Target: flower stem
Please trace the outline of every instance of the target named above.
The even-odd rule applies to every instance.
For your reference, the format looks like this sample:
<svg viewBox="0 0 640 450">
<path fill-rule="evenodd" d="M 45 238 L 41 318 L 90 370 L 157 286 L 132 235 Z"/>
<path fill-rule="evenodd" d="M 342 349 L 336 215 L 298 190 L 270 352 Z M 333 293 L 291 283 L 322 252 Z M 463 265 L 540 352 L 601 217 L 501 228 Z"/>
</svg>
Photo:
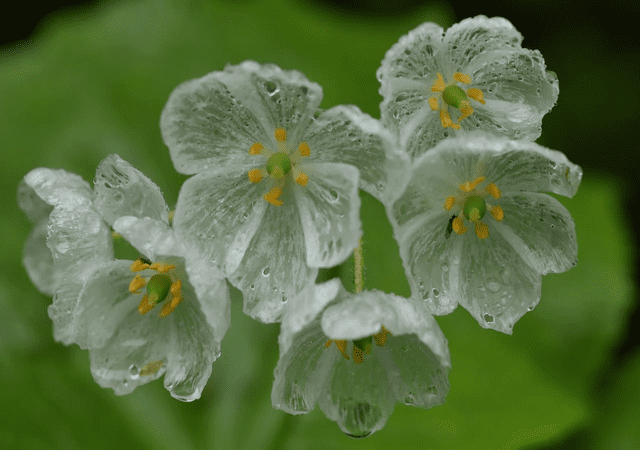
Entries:
<svg viewBox="0 0 640 450">
<path fill-rule="evenodd" d="M 360 237 L 358 247 L 354 251 L 355 275 L 355 293 L 358 293 L 362 291 L 364 286 L 363 273 L 364 264 L 362 248 L 362 240 Z"/>
</svg>

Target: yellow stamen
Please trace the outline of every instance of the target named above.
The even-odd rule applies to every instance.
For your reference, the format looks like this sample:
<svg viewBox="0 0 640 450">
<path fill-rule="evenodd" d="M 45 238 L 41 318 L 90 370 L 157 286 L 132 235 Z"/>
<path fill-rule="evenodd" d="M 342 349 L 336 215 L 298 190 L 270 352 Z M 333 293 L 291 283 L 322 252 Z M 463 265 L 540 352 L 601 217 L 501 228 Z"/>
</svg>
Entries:
<svg viewBox="0 0 640 450">
<path fill-rule="evenodd" d="M 454 73 L 454 79 L 459 82 L 467 84 L 471 83 L 471 78 L 467 75 L 459 72 L 455 72 L 457 73 Z"/>
<path fill-rule="evenodd" d="M 147 295 L 148 294 L 145 294 L 142 299 L 138 307 L 138 310 L 141 315 L 143 315 L 150 311 L 155 306 L 155 302 L 150 301 Z"/>
<path fill-rule="evenodd" d="M 283 190 L 281 187 L 277 186 L 273 188 L 268 192 L 268 193 L 263 196 L 264 200 L 265 200 L 275 206 L 279 206 L 283 204 L 284 203 L 277 198 L 282 194 Z"/>
<path fill-rule="evenodd" d="M 122 238 L 122 235 L 114 231 L 112 231 L 112 238 L 114 239 L 118 239 Z"/>
<path fill-rule="evenodd" d="M 455 197 L 452 196 L 448 196 L 445 202 L 444 208 L 447 210 L 449 210 L 454 206 L 455 202 Z"/>
<path fill-rule="evenodd" d="M 173 219 L 175 214 L 175 210 L 173 210 L 168 213 L 168 220 L 171 222 Z"/>
<path fill-rule="evenodd" d="M 300 144 L 298 149 L 302 157 L 308 157 L 310 154 L 310 149 L 309 145 L 305 142 L 300 143 Z"/>
<path fill-rule="evenodd" d="M 253 169 L 248 172 L 248 175 L 250 182 L 254 183 L 258 183 L 259 182 L 263 179 L 263 175 L 261 170 L 259 169 Z"/>
<path fill-rule="evenodd" d="M 345 359 L 349 360 L 351 358 L 346 354 L 347 340 L 328 340 L 325 344 L 325 348 L 326 348 L 330 347 L 332 342 L 333 342 L 337 345 L 336 346 L 341 353 Z"/>
<path fill-rule="evenodd" d="M 140 370 L 140 376 L 147 376 L 155 374 L 162 366 L 164 361 L 160 360 L 158 361 L 154 361 L 147 364 Z"/>
<path fill-rule="evenodd" d="M 475 225 L 475 231 L 478 238 L 483 239 L 487 238 L 489 235 L 489 230 L 487 225 L 482 222 L 476 220 Z"/>
<path fill-rule="evenodd" d="M 452 227 L 453 229 L 456 233 L 457 234 L 461 235 L 467 232 L 467 228 L 465 227 L 462 219 L 461 216 L 457 216 L 452 222 Z"/>
<path fill-rule="evenodd" d="M 461 115 L 458 119 L 458 122 L 462 121 L 465 118 L 472 114 L 474 110 L 470 107 L 468 102 L 467 101 L 463 101 L 462 103 L 461 101 Z"/>
<path fill-rule="evenodd" d="M 428 100 L 430 106 L 432 110 L 436 110 L 439 108 L 437 99 L 434 97 L 430 97 Z"/>
<path fill-rule="evenodd" d="M 364 354 L 362 350 L 354 344 L 353 349 L 353 358 L 355 363 L 360 365 L 363 361 Z"/>
<path fill-rule="evenodd" d="M 437 75 L 438 77 L 436 81 L 434 83 L 431 88 L 432 92 L 440 92 L 444 91 L 445 87 L 445 83 L 442 74 L 438 73 Z"/>
<path fill-rule="evenodd" d="M 383 347 L 385 345 L 387 337 L 387 334 L 392 335 L 392 333 L 387 329 L 383 326 L 380 332 L 376 334 L 373 335 L 373 338 L 377 346 Z"/>
<path fill-rule="evenodd" d="M 286 130 L 282 128 L 277 128 L 275 131 L 275 137 L 278 142 L 285 142 L 286 140 Z"/>
<path fill-rule="evenodd" d="M 174 296 L 181 296 L 181 286 L 182 284 L 180 279 L 177 280 L 171 284 L 170 291 L 170 293 Z"/>
<path fill-rule="evenodd" d="M 477 101 L 482 104 L 486 104 L 485 100 L 483 98 L 483 92 L 480 90 L 475 88 L 471 88 L 467 90 L 467 95 L 471 98 Z"/>
<path fill-rule="evenodd" d="M 139 259 L 135 260 L 130 267 L 131 272 L 137 272 L 148 269 L 151 266 L 148 264 L 143 262 Z"/>
<path fill-rule="evenodd" d="M 257 155 L 261 154 L 262 149 L 264 148 L 262 144 L 255 142 L 250 148 L 249 153 L 253 155 Z"/>
<path fill-rule="evenodd" d="M 160 273 L 165 273 L 175 268 L 175 266 L 171 264 L 165 264 L 161 262 L 158 262 L 151 264 L 150 268 L 155 270 L 159 272 Z"/>
<path fill-rule="evenodd" d="M 460 125 L 457 124 L 452 121 L 448 112 L 444 110 L 440 110 L 440 115 L 441 123 L 444 128 L 449 127 L 453 128 L 454 129 L 460 129 Z"/>
<path fill-rule="evenodd" d="M 130 283 L 129 287 L 129 291 L 135 294 L 139 292 L 136 292 L 146 284 L 146 280 L 143 278 L 138 274 L 137 273 Z"/>
<path fill-rule="evenodd" d="M 478 177 L 472 182 L 467 182 L 461 185 L 460 184 L 460 189 L 464 192 L 469 192 L 476 188 L 478 184 L 482 182 L 487 178 L 485 177 Z"/>
<path fill-rule="evenodd" d="M 490 212 L 496 221 L 502 221 L 504 217 L 504 213 L 501 207 L 499 206 L 494 206 L 491 210 Z"/>
<path fill-rule="evenodd" d="M 170 302 L 168 301 L 163 305 L 163 309 L 159 315 L 162 318 L 167 316 L 172 313 L 177 306 L 182 302 L 183 298 L 179 296 L 174 296 Z"/>
<path fill-rule="evenodd" d="M 307 175 L 301 172 L 300 173 L 295 180 L 299 185 L 304 186 L 306 186 L 309 180 Z"/>
<path fill-rule="evenodd" d="M 489 183 L 485 188 L 486 190 L 493 198 L 498 199 L 501 197 L 501 192 L 499 188 L 493 183 Z"/>
</svg>

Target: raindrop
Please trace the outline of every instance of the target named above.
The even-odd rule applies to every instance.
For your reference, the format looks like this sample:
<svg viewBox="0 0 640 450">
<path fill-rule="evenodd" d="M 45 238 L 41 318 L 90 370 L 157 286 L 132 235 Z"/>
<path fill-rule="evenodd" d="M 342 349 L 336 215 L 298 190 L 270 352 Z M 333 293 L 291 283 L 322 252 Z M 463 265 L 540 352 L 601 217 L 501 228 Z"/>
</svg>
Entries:
<svg viewBox="0 0 640 450">
<path fill-rule="evenodd" d="M 437 289 L 433 288 L 432 291 L 434 296 L 437 297 L 439 296 L 439 291 Z"/>
<path fill-rule="evenodd" d="M 487 90 L 489 93 L 493 93 L 497 87 L 497 83 L 493 82 L 487 89 Z"/>
<path fill-rule="evenodd" d="M 427 300 L 429 297 L 429 295 L 427 291 L 422 291 L 422 298 L 423 300 Z"/>
<path fill-rule="evenodd" d="M 488 314 L 484 314 L 483 319 L 484 317 L 485 322 L 489 323 L 493 323 L 494 321 L 494 317 L 492 315 Z"/>
<path fill-rule="evenodd" d="M 136 380 L 139 376 L 139 370 L 137 366 L 135 365 L 131 365 L 129 368 L 129 373 L 132 379 Z"/>
<path fill-rule="evenodd" d="M 532 311 L 535 307 L 535 305 L 530 305 L 528 308 L 529 311 Z"/>
<path fill-rule="evenodd" d="M 250 284 L 250 289 L 253 290 L 255 289 L 255 285 L 253 283 L 251 286 Z"/>
<path fill-rule="evenodd" d="M 415 400 L 412 395 L 407 395 L 404 399 L 404 403 L 408 405 L 411 405 L 415 403 Z"/>
<path fill-rule="evenodd" d="M 432 385 L 427 388 L 427 392 L 431 394 L 436 395 L 438 391 L 436 386 L 434 385 Z"/>
<path fill-rule="evenodd" d="M 383 182 L 381 181 L 380 180 L 377 184 L 378 191 L 379 190 L 380 190 L 384 189 L 384 185 L 385 186 Z"/>
<path fill-rule="evenodd" d="M 337 202 L 339 198 L 339 193 L 335 190 L 331 189 L 329 192 L 330 199 L 329 201 L 333 203 Z"/>
<path fill-rule="evenodd" d="M 442 271 L 444 272 L 448 272 L 449 270 L 449 266 L 447 264 L 443 264 L 442 267 Z"/>
<path fill-rule="evenodd" d="M 492 292 L 498 292 L 500 289 L 501 285 L 499 281 L 497 279 L 493 278 L 489 278 L 486 283 L 486 288 Z"/>
<path fill-rule="evenodd" d="M 268 81 L 264 83 L 264 87 L 269 95 L 272 96 L 276 94 L 279 90 L 278 86 L 274 82 L 270 81 Z"/>
<path fill-rule="evenodd" d="M 268 277 L 270 273 L 270 271 L 269 267 L 265 267 L 262 272 L 262 274 L 264 277 Z"/>
<path fill-rule="evenodd" d="M 123 384 L 126 388 L 128 386 L 128 382 L 127 380 L 123 380 Z"/>
</svg>

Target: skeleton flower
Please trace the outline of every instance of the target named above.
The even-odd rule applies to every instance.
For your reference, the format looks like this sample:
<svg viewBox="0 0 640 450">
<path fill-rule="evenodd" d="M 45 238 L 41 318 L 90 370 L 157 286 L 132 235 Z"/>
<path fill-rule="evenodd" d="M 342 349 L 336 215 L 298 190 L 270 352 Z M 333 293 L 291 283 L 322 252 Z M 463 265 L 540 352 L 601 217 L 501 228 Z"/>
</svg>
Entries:
<svg viewBox="0 0 640 450">
<path fill-rule="evenodd" d="M 581 168 L 570 162 L 561 152 L 549 150 L 534 143 L 498 138 L 477 132 L 440 142 L 433 150 L 416 159 L 409 186 L 402 196 L 388 206 L 388 211 L 414 297 L 422 298 L 435 314 L 448 314 L 460 303 L 485 327 L 511 334 L 513 324 L 540 301 L 541 274 L 564 272 L 577 264 L 577 247 L 574 223 L 568 211 L 555 199 L 537 191 L 544 191 L 571 197 L 576 193 L 582 176 Z"/>
<path fill-rule="evenodd" d="M 387 53 L 377 73 L 381 85 L 380 93 L 383 97 L 381 112 L 383 122 L 397 133 L 401 145 L 415 158 L 436 145 L 442 139 L 478 129 L 504 136 L 534 141 L 540 134 L 542 117 L 554 106 L 558 95 L 558 82 L 555 73 L 546 71 L 541 53 L 521 48 L 522 36 L 507 19 L 496 17 L 490 19 L 484 16 L 466 19 L 449 28 L 443 36 L 443 29 L 434 23 L 424 23 L 401 38 Z"/>
<path fill-rule="evenodd" d="M 58 332 L 55 338 L 67 344 L 74 342 L 90 352 L 91 371 L 97 383 L 104 387 L 110 387 L 119 395 L 130 393 L 138 386 L 166 374 L 165 386 L 175 398 L 186 401 L 198 398 L 211 372 L 211 366 L 219 354 L 219 344 L 229 324 L 228 292 L 222 276 L 213 277 L 210 270 L 197 262 L 197 248 L 177 239 L 167 220 L 168 210 L 158 186 L 116 155 L 111 155 L 102 162 L 97 170 L 93 193 L 87 183 L 80 183 L 75 175 L 59 172 L 37 169 L 25 177 L 25 184 L 37 192 L 46 191 L 47 177 L 59 183 L 67 177 L 81 187 L 75 196 L 67 195 L 60 199 L 50 215 L 46 242 L 53 256 L 54 265 L 60 267 L 71 288 L 61 292 L 62 284 L 56 291 L 49 313 Z M 143 255 L 135 261 L 113 260 L 109 224 Z M 94 251 L 101 251 L 99 259 L 89 257 Z M 150 312 L 157 304 L 163 304 L 155 313 Z M 184 263 L 188 253 L 189 263 Z"/>
<path fill-rule="evenodd" d="M 448 374 L 450 363 L 447 341 L 425 304 L 378 291 L 363 291 L 357 294 L 347 293 L 337 279 L 320 285 L 311 285 L 296 298 L 284 313 L 279 341 L 280 357 L 276 368 L 272 396 L 273 406 L 292 414 L 308 413 L 317 403 L 328 418 L 336 422 L 345 433 L 353 437 L 364 437 L 382 428 L 393 411 L 396 401 L 424 408 L 442 404 L 449 389 Z"/>
<path fill-rule="evenodd" d="M 183 174 L 196 174 L 184 183 L 177 203 L 175 225 L 190 239 L 198 240 L 207 255 L 224 269 L 231 282 L 244 293 L 244 312 L 266 323 L 279 320 L 285 303 L 315 279 L 318 267 L 331 267 L 343 261 L 355 246 L 360 235 L 358 186 L 383 200 L 389 192 L 400 192 L 404 186 L 405 161 L 402 154 L 394 150 L 386 131 L 377 122 L 354 107 L 340 106 L 320 112 L 318 108 L 322 95 L 321 88 L 296 71 L 284 71 L 276 66 L 245 62 L 185 83 L 175 88 L 161 116 L 161 129 L 176 169 Z"/>
</svg>

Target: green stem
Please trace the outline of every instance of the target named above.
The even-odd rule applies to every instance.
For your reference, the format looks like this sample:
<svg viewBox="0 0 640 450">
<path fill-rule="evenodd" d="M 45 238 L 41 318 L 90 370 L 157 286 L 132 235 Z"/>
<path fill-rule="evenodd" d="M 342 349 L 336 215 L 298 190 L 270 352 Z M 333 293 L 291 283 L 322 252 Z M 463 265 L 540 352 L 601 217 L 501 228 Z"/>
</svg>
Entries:
<svg viewBox="0 0 640 450">
<path fill-rule="evenodd" d="M 362 247 L 362 240 L 360 237 L 358 247 L 354 251 L 355 275 L 355 293 L 358 293 L 362 291 L 364 287 L 363 272 L 364 265 Z"/>
</svg>

